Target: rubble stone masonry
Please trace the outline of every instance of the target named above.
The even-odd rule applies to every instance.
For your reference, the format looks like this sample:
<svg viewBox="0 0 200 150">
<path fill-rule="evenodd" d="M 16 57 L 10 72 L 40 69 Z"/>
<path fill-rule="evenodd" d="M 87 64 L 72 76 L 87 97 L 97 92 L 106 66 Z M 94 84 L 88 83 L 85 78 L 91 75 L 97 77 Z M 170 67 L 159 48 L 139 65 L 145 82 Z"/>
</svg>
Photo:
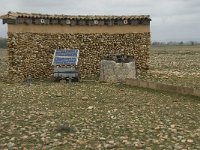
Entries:
<svg viewBox="0 0 200 150">
<path fill-rule="evenodd" d="M 79 49 L 80 51 L 79 64 L 78 64 L 81 75 L 82 78 L 87 77 L 93 77 L 99 74 L 100 61 L 105 55 L 110 54 L 121 54 L 134 55 L 136 62 L 136 67 L 138 72 L 145 72 L 148 68 L 147 63 L 149 56 L 150 36 L 150 32 L 138 33 L 116 33 L 112 34 L 106 33 L 44 33 L 22 32 L 8 32 L 8 43 L 9 65 L 9 78 L 14 81 L 24 81 L 30 73 L 33 78 L 47 78 L 52 77 L 53 72 L 53 68 L 52 64 L 53 54 L 54 50 L 58 48 L 67 49 Z"/>
</svg>

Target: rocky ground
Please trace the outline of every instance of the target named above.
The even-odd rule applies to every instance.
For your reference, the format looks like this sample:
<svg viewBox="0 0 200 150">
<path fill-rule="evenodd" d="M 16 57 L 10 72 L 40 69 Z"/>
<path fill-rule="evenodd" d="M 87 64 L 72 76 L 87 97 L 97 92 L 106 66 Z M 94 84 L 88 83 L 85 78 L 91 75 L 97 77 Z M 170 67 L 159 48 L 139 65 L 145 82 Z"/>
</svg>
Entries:
<svg viewBox="0 0 200 150">
<path fill-rule="evenodd" d="M 150 80 L 171 84 L 185 86 L 192 87 L 200 89 L 200 45 L 195 45 L 193 46 L 153 46 L 151 47 L 149 64 L 150 68 L 149 72 L 145 79 Z"/>
<path fill-rule="evenodd" d="M 190 97 L 135 88 L 117 84 L 112 85 L 95 82 L 88 82 L 65 84 L 44 81 L 42 82 L 33 82 L 31 86 L 24 84 L 8 84 L 1 82 L 0 85 L 1 90 L 0 97 L 0 149 L 82 149 L 145 149 L 149 150 L 154 149 L 187 149 L 189 150 L 200 149 L 200 99 L 196 97 Z"/>
<path fill-rule="evenodd" d="M 51 81 L 34 81 L 30 86 L 26 83 L 20 84 L 9 84 L 6 82 L 7 68 L 7 57 L 6 52 L 0 50 L 0 132 L 0 149 L 39 149 L 63 150 L 70 149 L 96 149 L 126 149 L 124 150 L 140 149 L 153 150 L 157 149 L 196 150 L 200 149 L 200 97 L 195 97 L 183 96 L 175 94 L 125 86 L 118 84 L 104 84 L 97 82 L 86 82 L 67 84 L 55 83 Z M 198 74 L 199 70 L 199 50 L 194 50 L 189 53 L 189 50 L 180 51 L 176 58 L 171 52 L 178 53 L 173 49 L 165 52 L 165 47 L 162 51 L 155 49 L 151 55 L 150 75 L 147 80 L 155 80 L 161 82 L 180 84 L 186 84 L 199 87 L 199 78 Z M 179 59 L 182 63 L 178 66 Z"/>
</svg>

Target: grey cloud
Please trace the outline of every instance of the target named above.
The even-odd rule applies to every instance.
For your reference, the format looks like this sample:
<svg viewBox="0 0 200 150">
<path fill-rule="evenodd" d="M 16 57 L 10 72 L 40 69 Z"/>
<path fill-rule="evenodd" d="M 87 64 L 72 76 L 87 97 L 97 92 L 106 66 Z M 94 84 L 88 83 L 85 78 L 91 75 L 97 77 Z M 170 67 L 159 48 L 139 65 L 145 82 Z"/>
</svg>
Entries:
<svg viewBox="0 0 200 150">
<path fill-rule="evenodd" d="M 200 30 L 199 26 L 200 22 L 198 18 L 200 17 L 200 0 L 137 0 L 27 0 L 1 0 L 2 9 L 0 11 L 1 14 L 11 10 L 11 11 L 30 12 L 35 12 L 55 14 L 63 14 L 86 15 L 135 15 L 150 14 L 152 19 L 151 26 L 152 37 L 152 41 L 159 40 L 159 41 L 178 40 L 198 40 L 199 36 Z M 6 27 L 1 25 L 0 30 L 1 36 L 6 34 Z"/>
</svg>

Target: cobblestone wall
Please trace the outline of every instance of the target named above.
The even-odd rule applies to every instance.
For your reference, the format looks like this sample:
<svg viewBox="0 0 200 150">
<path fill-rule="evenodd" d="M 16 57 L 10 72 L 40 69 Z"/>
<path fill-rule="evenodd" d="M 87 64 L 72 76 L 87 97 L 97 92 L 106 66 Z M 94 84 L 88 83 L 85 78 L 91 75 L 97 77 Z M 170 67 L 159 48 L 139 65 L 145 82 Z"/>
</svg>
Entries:
<svg viewBox="0 0 200 150">
<path fill-rule="evenodd" d="M 81 76 L 82 78 L 87 77 L 92 77 L 96 76 L 99 72 L 100 60 L 107 54 L 121 54 L 134 55 L 136 60 L 136 65 L 138 72 L 144 72 L 148 68 L 147 63 L 149 56 L 150 37 L 150 33 L 137 33 L 115 34 L 97 33 L 99 34 L 61 34 L 39 33 L 8 33 L 9 61 L 9 78 L 14 81 L 22 81 L 27 78 L 29 73 L 34 78 L 48 78 L 52 76 L 53 70 L 52 61 L 54 49 L 58 48 L 75 49 L 79 49 L 80 51 L 79 65 Z"/>
</svg>

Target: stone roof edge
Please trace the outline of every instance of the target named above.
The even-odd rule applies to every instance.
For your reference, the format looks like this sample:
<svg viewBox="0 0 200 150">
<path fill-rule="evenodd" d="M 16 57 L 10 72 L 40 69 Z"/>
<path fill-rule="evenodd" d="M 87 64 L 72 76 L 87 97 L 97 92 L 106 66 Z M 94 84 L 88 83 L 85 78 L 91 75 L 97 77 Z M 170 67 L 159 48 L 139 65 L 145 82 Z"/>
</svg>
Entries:
<svg viewBox="0 0 200 150">
<path fill-rule="evenodd" d="M 118 16 L 108 15 L 110 16 L 100 15 L 53 15 L 47 14 L 33 13 L 29 13 L 13 12 L 9 11 L 7 14 L 0 16 L 0 19 L 17 19 L 19 17 L 36 18 L 54 19 L 89 19 L 93 20 L 98 19 L 105 19 L 103 20 L 110 19 L 147 19 L 151 20 L 150 17 L 150 15 L 132 15 Z"/>
</svg>

